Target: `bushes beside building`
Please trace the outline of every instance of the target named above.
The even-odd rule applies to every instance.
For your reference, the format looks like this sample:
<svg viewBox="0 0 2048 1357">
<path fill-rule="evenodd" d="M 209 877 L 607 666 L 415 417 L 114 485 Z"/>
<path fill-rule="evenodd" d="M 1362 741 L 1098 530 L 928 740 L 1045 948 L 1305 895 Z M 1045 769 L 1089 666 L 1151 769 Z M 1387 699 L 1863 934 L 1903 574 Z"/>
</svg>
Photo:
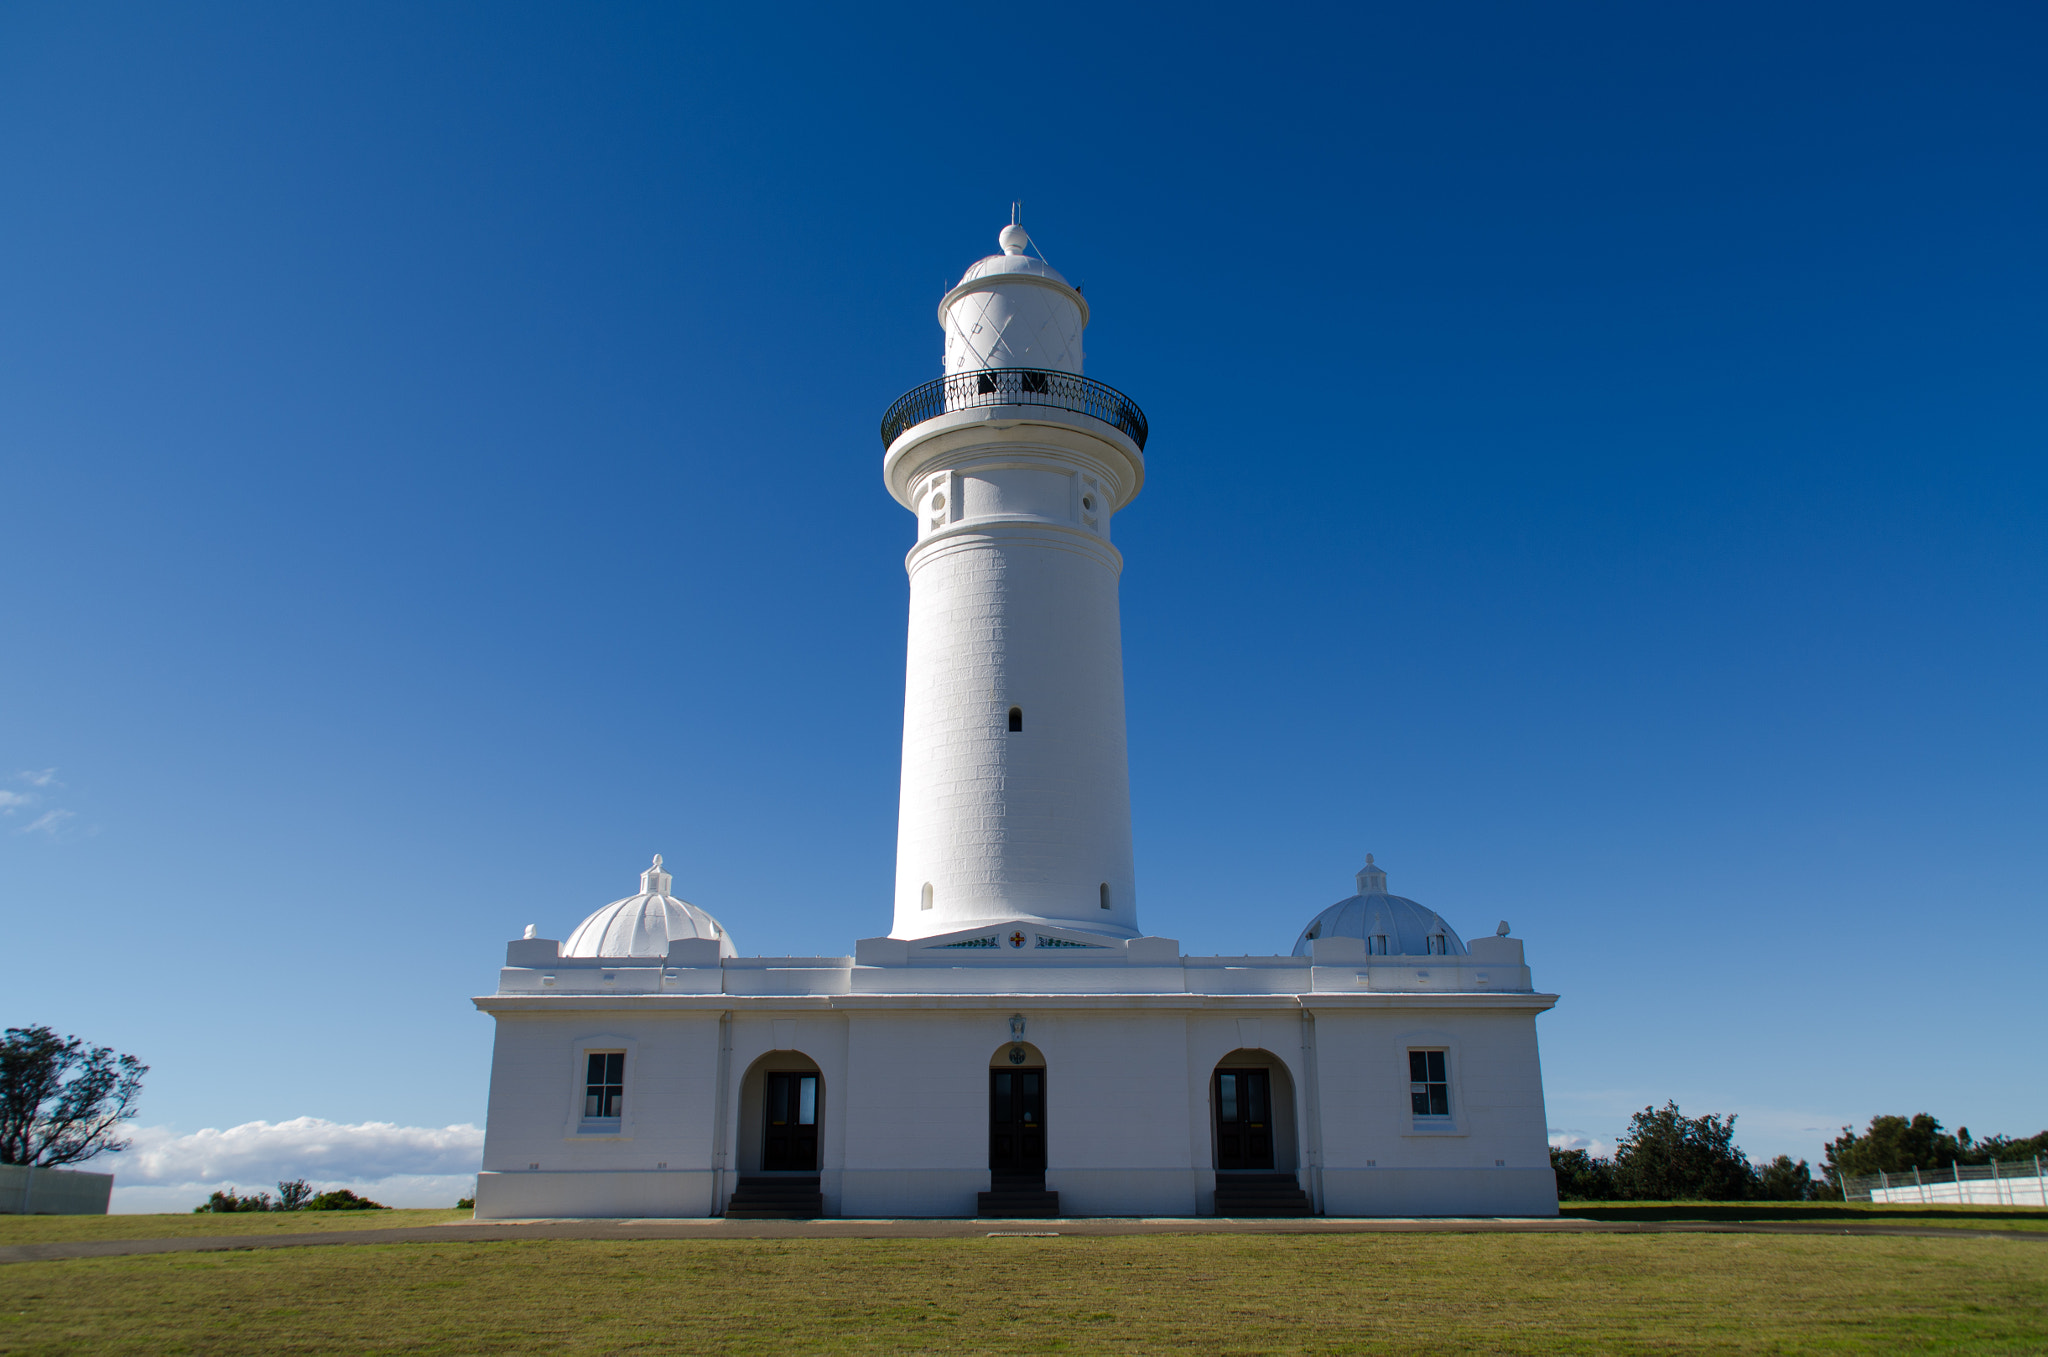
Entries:
<svg viewBox="0 0 2048 1357">
<path fill-rule="evenodd" d="M 1560 1200 L 1806 1200 L 1814 1194 L 1808 1163 L 1781 1156 L 1762 1166 L 1753 1164 L 1733 1141 L 1735 1115 L 1686 1117 L 1673 1101 L 1661 1108 L 1647 1107 L 1632 1117 L 1629 1132 L 1620 1142 L 1612 1159 L 1593 1157 L 1586 1150 L 1551 1150 Z"/>
</svg>

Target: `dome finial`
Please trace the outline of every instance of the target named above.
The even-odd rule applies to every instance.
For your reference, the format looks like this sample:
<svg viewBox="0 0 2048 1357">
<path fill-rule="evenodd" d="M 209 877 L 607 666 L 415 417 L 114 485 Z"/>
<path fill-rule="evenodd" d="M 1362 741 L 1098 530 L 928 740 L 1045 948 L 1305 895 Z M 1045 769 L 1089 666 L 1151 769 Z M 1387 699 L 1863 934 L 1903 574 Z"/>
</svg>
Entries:
<svg viewBox="0 0 2048 1357">
<path fill-rule="evenodd" d="M 653 857 L 651 867 L 640 874 L 640 894 L 664 896 L 671 894 L 673 876 L 664 870 L 662 855 L 657 853 Z"/>
<path fill-rule="evenodd" d="M 663 863 L 663 856 L 659 853 L 655 853 L 652 859 L 652 866 L 658 869 L 662 867 Z M 1372 859 L 1368 855 L 1368 863 Z"/>
<path fill-rule="evenodd" d="M 1023 254 L 1030 241 L 1030 237 L 1021 224 L 1021 201 L 1013 202 L 1011 222 L 999 234 L 999 244 L 1005 255 L 1017 256 Z"/>
<path fill-rule="evenodd" d="M 1387 879 L 1384 871 L 1376 867 L 1373 855 L 1368 853 L 1365 867 L 1356 874 L 1357 894 L 1362 895 L 1385 894 L 1387 890 Z"/>
</svg>

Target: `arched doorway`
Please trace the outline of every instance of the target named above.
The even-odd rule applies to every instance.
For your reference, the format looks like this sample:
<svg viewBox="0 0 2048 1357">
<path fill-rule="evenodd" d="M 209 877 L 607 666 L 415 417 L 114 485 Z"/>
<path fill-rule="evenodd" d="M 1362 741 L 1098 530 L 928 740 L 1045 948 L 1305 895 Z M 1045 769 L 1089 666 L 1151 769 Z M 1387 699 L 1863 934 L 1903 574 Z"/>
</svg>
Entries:
<svg viewBox="0 0 2048 1357">
<path fill-rule="evenodd" d="M 826 1109 L 826 1090 L 821 1070 L 814 1060 L 797 1051 L 776 1051 L 763 1056 L 748 1069 L 741 1083 L 741 1118 L 738 1169 L 743 1174 L 818 1174 L 820 1167 L 820 1148 Z"/>
<path fill-rule="evenodd" d="M 989 1167 L 993 1175 L 1003 1179 L 1020 1175 L 1043 1175 L 1046 1164 L 1046 1069 L 1043 1055 L 1031 1042 L 1011 1041 L 998 1048 L 990 1062 L 989 1135 Z"/>
<path fill-rule="evenodd" d="M 1219 1174 L 1291 1172 L 1297 1168 L 1298 1158 L 1292 1080 L 1283 1061 L 1269 1051 L 1242 1048 L 1223 1057 L 1213 1071 L 1210 1083 L 1214 1167 Z"/>
</svg>

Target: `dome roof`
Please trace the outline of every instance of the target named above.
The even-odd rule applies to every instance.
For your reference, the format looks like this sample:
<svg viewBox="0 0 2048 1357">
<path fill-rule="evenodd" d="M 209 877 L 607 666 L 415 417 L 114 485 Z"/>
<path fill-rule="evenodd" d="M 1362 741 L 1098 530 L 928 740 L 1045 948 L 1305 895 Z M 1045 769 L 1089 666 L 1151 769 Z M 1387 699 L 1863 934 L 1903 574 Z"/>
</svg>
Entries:
<svg viewBox="0 0 2048 1357">
<path fill-rule="evenodd" d="M 1347 937 L 1368 940 L 1368 953 L 1380 953 L 1372 940 L 1384 938 L 1384 955 L 1467 955 L 1465 943 L 1440 915 L 1412 900 L 1386 893 L 1386 874 L 1376 867 L 1369 853 L 1366 867 L 1357 874 L 1358 893 L 1321 911 L 1300 934 L 1293 949 L 1293 956 L 1311 956 L 1311 943 L 1318 938 Z M 1442 943 L 1433 949 L 1430 944 L 1431 937 L 1441 937 Z"/>
<path fill-rule="evenodd" d="M 1062 274 L 1040 259 L 1020 254 L 1006 253 L 983 258 L 970 266 L 961 279 L 962 283 L 997 275 L 1024 275 L 1052 280 L 1066 286 L 1071 286 Z"/>
<path fill-rule="evenodd" d="M 981 259 L 968 269 L 961 280 L 962 284 L 984 277 L 1003 274 L 1021 274 L 1055 281 L 1063 286 L 1070 286 L 1064 277 L 1041 258 L 1034 258 L 1024 253 L 1032 242 L 1025 229 L 1014 221 L 1000 232 L 998 241 L 1002 253 Z"/>
<path fill-rule="evenodd" d="M 656 854 L 651 868 L 640 874 L 641 893 L 609 903 L 586 918 L 562 945 L 561 955 L 577 957 L 664 957 L 672 940 L 693 938 L 718 939 L 721 957 L 736 957 L 736 949 L 722 925 L 707 913 L 669 893 L 673 877 L 662 869 L 662 857 Z"/>
</svg>

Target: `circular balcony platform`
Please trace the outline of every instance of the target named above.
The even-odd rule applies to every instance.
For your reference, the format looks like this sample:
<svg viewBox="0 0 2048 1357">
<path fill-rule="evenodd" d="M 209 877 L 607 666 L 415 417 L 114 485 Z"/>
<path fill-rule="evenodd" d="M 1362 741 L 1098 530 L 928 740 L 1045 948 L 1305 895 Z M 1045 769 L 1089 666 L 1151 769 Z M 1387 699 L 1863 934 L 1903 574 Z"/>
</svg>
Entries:
<svg viewBox="0 0 2048 1357">
<path fill-rule="evenodd" d="M 1124 394 L 1103 383 L 1067 372 L 1022 368 L 1002 368 L 960 372 L 918 386 L 897 399 L 882 417 L 880 433 L 886 448 L 909 428 L 945 413 L 979 407 L 1004 406 L 1042 406 L 1090 415 L 1123 432 L 1143 451 L 1149 431 L 1146 419 L 1139 407 Z"/>
</svg>

